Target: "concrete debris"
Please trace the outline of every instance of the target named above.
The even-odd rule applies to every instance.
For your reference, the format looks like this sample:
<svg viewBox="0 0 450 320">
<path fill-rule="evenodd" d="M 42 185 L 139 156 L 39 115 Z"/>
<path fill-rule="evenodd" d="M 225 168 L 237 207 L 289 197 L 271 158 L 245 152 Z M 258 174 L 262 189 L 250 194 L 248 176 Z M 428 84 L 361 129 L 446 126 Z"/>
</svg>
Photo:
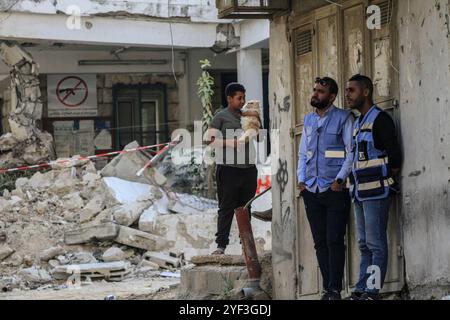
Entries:
<svg viewBox="0 0 450 320">
<path fill-rule="evenodd" d="M 144 151 L 139 151 L 135 152 L 125 153 L 120 155 L 116 157 L 104 167 L 101 171 L 101 176 L 106 177 L 114 177 L 133 182 L 148 183 L 151 178 L 148 175 L 148 171 L 144 171 L 144 174 L 141 176 L 137 176 L 138 171 L 142 169 L 150 159 L 152 157 Z M 125 150 L 137 148 L 139 147 L 139 144 L 135 141 L 125 146 Z"/>
<path fill-rule="evenodd" d="M 104 252 L 102 256 L 102 260 L 105 262 L 109 262 L 118 261 L 124 260 L 126 257 L 126 255 L 124 251 L 119 248 L 115 247 L 111 247 Z"/>
<path fill-rule="evenodd" d="M 54 247 L 52 247 L 45 250 L 41 253 L 40 258 L 41 261 L 48 261 L 52 259 L 57 256 L 61 255 L 65 253 L 65 251 L 62 247 L 58 246 Z"/>
<path fill-rule="evenodd" d="M 146 268 L 146 270 L 158 270 L 160 267 L 157 263 L 144 259 L 140 262 L 139 266 L 142 271 L 142 268 Z"/>
<path fill-rule="evenodd" d="M 163 238 L 159 236 L 124 226 L 120 226 L 118 237 L 114 239 L 115 242 L 126 245 L 132 247 L 143 249 L 150 251 L 156 251 L 161 250 L 168 246 L 168 242 Z"/>
<path fill-rule="evenodd" d="M 122 281 L 125 277 L 162 277 L 158 271 L 162 268 L 175 274 L 191 257 L 212 252 L 215 247 L 214 238 L 217 221 L 217 201 L 183 193 L 177 193 L 160 187 L 155 181 L 156 173 L 149 173 L 142 182 L 128 181 L 115 176 L 105 177 L 97 172 L 92 162 L 75 160 L 15 180 L 15 190 L 0 190 L 0 283 L 6 290 L 60 290 L 64 287 L 70 287 L 70 282 L 76 281 L 78 273 L 82 279 L 81 286 L 88 285 L 91 280 L 101 279 Z M 259 249 L 269 246 L 263 239 L 270 239 L 270 225 L 262 223 L 263 229 L 255 222 L 254 228 L 255 240 Z M 236 228 L 233 226 L 227 253 L 238 254 L 242 251 Z M 147 156 L 140 154 L 141 160 L 128 174 L 136 174 L 147 161 Z M 115 170 L 131 163 L 130 157 L 122 162 Z M 58 280 L 68 280 L 65 286 Z"/>
<path fill-rule="evenodd" d="M 152 203 L 148 201 L 144 201 L 142 202 L 136 202 L 131 204 L 123 205 L 117 208 L 114 212 L 114 217 L 115 221 L 121 225 L 125 226 L 129 226 L 135 223 L 139 218 L 144 210 L 148 208 Z"/>
<path fill-rule="evenodd" d="M 14 253 L 14 250 L 9 247 L 5 245 L 4 246 L 0 246 L 0 261 L 1 261 L 5 259 Z"/>
<path fill-rule="evenodd" d="M 177 268 L 181 267 L 184 263 L 182 259 L 174 257 L 164 254 L 160 252 L 146 252 L 143 257 L 144 259 L 155 263 L 159 265 L 159 267 L 167 269 L 173 268 Z"/>
<path fill-rule="evenodd" d="M 120 227 L 114 223 L 105 223 L 100 225 L 92 226 L 66 232 L 64 235 L 64 242 L 69 245 L 77 244 L 81 244 L 96 240 L 98 241 L 111 240 L 116 238 L 119 232 Z"/>
<path fill-rule="evenodd" d="M 32 56 L 17 44 L 1 42 L 0 47 L 0 56 L 4 62 L 10 69 L 11 82 L 10 89 L 11 95 L 9 101 L 11 113 L 8 118 L 9 127 L 11 132 L 0 137 L 0 144 L 3 149 L 0 158 L 0 162 L 3 168 L 19 166 L 29 164 L 35 164 L 45 162 L 55 158 L 55 154 L 53 144 L 53 138 L 49 133 L 40 131 L 35 124 L 42 119 L 43 106 L 41 100 L 41 95 L 38 68 L 38 64 L 33 60 Z"/>
<path fill-rule="evenodd" d="M 191 258 L 191 262 L 196 265 L 234 265 L 241 266 L 245 265 L 245 260 L 243 256 L 241 255 L 205 255 L 203 256 L 195 256 Z"/>
<path fill-rule="evenodd" d="M 23 280 L 34 283 L 43 283 L 50 282 L 52 279 L 50 275 L 46 270 L 35 267 L 29 267 L 31 268 L 22 269 L 19 273 L 19 275 Z"/>
<path fill-rule="evenodd" d="M 104 209 L 105 205 L 105 200 L 103 196 L 101 195 L 95 195 L 88 203 L 83 209 L 80 214 L 80 223 L 83 223 L 91 220 Z"/>
<path fill-rule="evenodd" d="M 121 261 L 119 262 L 97 263 L 79 264 L 63 266 L 59 266 L 55 268 L 52 272 L 53 277 L 57 279 L 65 279 L 71 276 L 71 275 L 83 277 L 88 277 L 92 279 L 104 278 L 104 279 L 112 281 L 120 281 L 124 279 L 131 271 L 129 263 Z"/>
<path fill-rule="evenodd" d="M 76 252 L 78 253 L 71 254 L 69 255 L 70 263 L 73 264 L 86 264 L 95 263 L 99 262 L 97 260 L 91 253 L 87 252 Z"/>
</svg>

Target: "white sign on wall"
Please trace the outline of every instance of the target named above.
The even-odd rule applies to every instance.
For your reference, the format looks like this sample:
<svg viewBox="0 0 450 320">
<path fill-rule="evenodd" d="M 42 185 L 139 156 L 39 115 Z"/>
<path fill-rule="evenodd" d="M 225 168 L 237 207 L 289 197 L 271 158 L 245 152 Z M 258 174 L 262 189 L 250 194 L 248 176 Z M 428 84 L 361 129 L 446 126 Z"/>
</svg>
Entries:
<svg viewBox="0 0 450 320">
<path fill-rule="evenodd" d="M 69 75 L 48 75 L 47 80 L 48 106 L 48 117 L 90 117 L 98 115 L 97 101 L 96 78 L 96 74 L 77 74 Z"/>
</svg>

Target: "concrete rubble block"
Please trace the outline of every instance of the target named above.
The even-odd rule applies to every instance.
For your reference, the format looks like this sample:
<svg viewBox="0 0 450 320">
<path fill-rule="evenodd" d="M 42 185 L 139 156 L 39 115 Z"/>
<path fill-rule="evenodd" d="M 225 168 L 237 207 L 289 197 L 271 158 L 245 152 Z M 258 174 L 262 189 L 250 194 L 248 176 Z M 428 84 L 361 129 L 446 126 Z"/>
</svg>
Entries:
<svg viewBox="0 0 450 320">
<path fill-rule="evenodd" d="M 16 189 L 21 188 L 27 185 L 29 181 L 29 179 L 24 177 L 25 178 L 19 178 L 15 181 L 15 185 Z"/>
<path fill-rule="evenodd" d="M 246 267 L 242 266 L 195 266 L 197 267 L 186 268 L 181 270 L 181 280 L 179 290 L 179 299 L 199 299 L 210 298 L 216 296 L 223 296 L 232 290 L 236 281 L 246 272 Z"/>
<path fill-rule="evenodd" d="M 124 251 L 119 248 L 115 247 L 111 247 L 104 252 L 102 256 L 102 260 L 105 262 L 109 262 L 118 261 L 124 260 L 126 257 L 126 255 Z"/>
<path fill-rule="evenodd" d="M 83 226 L 93 226 L 102 224 L 114 221 L 113 213 L 111 209 L 108 208 L 99 213 L 93 220 L 84 224 Z"/>
<path fill-rule="evenodd" d="M 204 255 L 200 256 L 194 256 L 191 258 L 191 262 L 196 265 L 221 265 L 223 266 L 230 265 L 245 266 L 245 261 L 244 256 L 240 255 Z"/>
<path fill-rule="evenodd" d="M 146 268 L 148 270 L 159 270 L 160 266 L 157 263 L 144 259 L 140 262 L 139 266 L 142 270 L 142 268 Z"/>
<path fill-rule="evenodd" d="M 42 214 L 41 215 L 45 213 L 48 207 L 48 201 L 46 200 L 42 201 L 38 201 L 35 206 L 35 210 L 38 214 Z"/>
<path fill-rule="evenodd" d="M 52 281 L 52 277 L 50 275 L 46 270 L 35 267 L 31 267 L 29 268 L 23 269 L 19 271 L 19 275 L 23 280 L 34 283 L 44 283 Z"/>
<path fill-rule="evenodd" d="M 148 183 L 148 178 L 146 178 L 146 170 L 142 176 L 138 176 L 136 175 L 139 170 L 144 167 L 149 160 L 149 158 L 144 155 L 139 151 L 135 151 L 122 154 L 116 157 L 101 170 L 101 176 L 106 177 L 115 177 L 129 181 L 136 182 L 144 183 Z M 135 141 L 125 146 L 125 150 L 133 149 L 139 147 L 139 144 Z"/>
<path fill-rule="evenodd" d="M 96 240 L 99 241 L 111 240 L 117 237 L 119 232 L 120 226 L 111 222 L 98 225 L 91 226 L 75 230 L 70 231 L 65 233 L 64 238 L 64 242 L 69 245 L 77 244 L 81 244 Z"/>
<path fill-rule="evenodd" d="M 10 133 L 7 133 L 0 137 L 0 151 L 7 151 L 11 150 L 16 146 L 18 142 L 16 138 Z"/>
<path fill-rule="evenodd" d="M 36 190 L 43 189 L 49 187 L 51 183 L 47 177 L 42 174 L 42 173 L 38 171 L 29 179 L 28 184 L 28 185 L 31 189 Z"/>
<path fill-rule="evenodd" d="M 104 279 L 112 281 L 120 281 L 124 279 L 131 271 L 131 266 L 129 262 L 120 261 L 120 262 L 97 263 L 83 264 L 79 264 L 62 266 L 58 266 L 52 270 L 52 274 L 54 278 L 60 280 L 65 279 L 73 275 L 75 276 L 79 275 L 81 277 L 88 277 L 92 279 Z"/>
<path fill-rule="evenodd" d="M 156 217 L 159 213 L 157 209 L 158 209 L 156 204 L 152 204 L 148 209 L 144 210 L 139 219 L 139 225 L 138 223 L 139 228 L 141 231 L 150 232 L 150 233 L 154 232 L 155 219 Z"/>
<path fill-rule="evenodd" d="M 101 178 L 101 176 L 95 173 L 89 172 L 87 172 L 82 178 L 84 184 L 88 184 L 94 181 L 100 180 Z"/>
<path fill-rule="evenodd" d="M 80 209 L 84 206 L 84 202 L 82 198 L 81 197 L 79 192 L 76 192 L 72 193 L 63 197 L 62 199 L 64 202 L 63 207 L 67 210 L 76 210 Z"/>
<path fill-rule="evenodd" d="M 73 264 L 81 264 L 96 263 L 98 262 L 96 258 L 94 257 L 92 253 L 86 252 L 77 252 L 70 255 L 70 263 Z"/>
<path fill-rule="evenodd" d="M 20 206 L 20 205 L 23 200 L 23 199 L 17 196 L 12 196 L 10 200 L 9 201 L 11 206 Z"/>
<path fill-rule="evenodd" d="M 104 209 L 105 205 L 105 199 L 103 195 L 95 195 L 88 203 L 83 209 L 80 214 L 80 223 L 87 222 L 85 221 L 89 221 L 92 219 Z"/>
<path fill-rule="evenodd" d="M 14 253 L 14 250 L 9 247 L 10 246 L 3 245 L 1 246 L 0 247 L 0 261 L 1 261 L 7 258 Z"/>
<path fill-rule="evenodd" d="M 26 140 L 32 136 L 32 127 L 21 125 L 20 121 L 13 119 L 15 118 L 9 117 L 8 121 L 10 128 L 12 134 L 17 141 L 21 142 Z"/>
<path fill-rule="evenodd" d="M 148 233 L 138 230 L 123 226 L 120 226 L 119 233 L 117 237 L 114 241 L 118 243 L 133 247 L 144 249 L 150 251 L 156 251 L 164 249 L 169 243 L 163 238 L 159 236 Z"/>
<path fill-rule="evenodd" d="M 57 176 L 56 181 L 53 182 L 50 187 L 49 190 L 54 193 L 59 195 L 63 195 L 67 194 L 71 192 L 75 189 L 77 184 L 77 180 L 72 177 L 70 171 L 71 170 L 67 170 L 62 172 Z"/>
<path fill-rule="evenodd" d="M 48 261 L 59 255 L 61 255 L 65 253 L 65 251 L 62 247 L 58 246 L 54 247 L 52 247 L 45 250 L 40 253 L 39 259 L 42 261 Z"/>
<path fill-rule="evenodd" d="M 146 201 L 144 202 L 135 202 L 131 204 L 128 204 L 120 206 L 114 211 L 114 217 L 115 221 L 121 225 L 125 226 L 129 226 L 136 222 L 139 218 L 144 210 L 148 208 L 151 204 L 151 202 Z"/>
<path fill-rule="evenodd" d="M 0 212 L 4 212 L 9 210 L 11 207 L 11 205 L 9 201 L 3 198 L 0 198 Z"/>
<path fill-rule="evenodd" d="M 182 266 L 182 260 L 179 258 L 172 257 L 163 253 L 159 252 L 148 252 L 144 254 L 143 258 L 146 260 L 153 262 L 157 264 L 162 268 L 168 269 L 171 268 L 178 268 Z"/>
</svg>

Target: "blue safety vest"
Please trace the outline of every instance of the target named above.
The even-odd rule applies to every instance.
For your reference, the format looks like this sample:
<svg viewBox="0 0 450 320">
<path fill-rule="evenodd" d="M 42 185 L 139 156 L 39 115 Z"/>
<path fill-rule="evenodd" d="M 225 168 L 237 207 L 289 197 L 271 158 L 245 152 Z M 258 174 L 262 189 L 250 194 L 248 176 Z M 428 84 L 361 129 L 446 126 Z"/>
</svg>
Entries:
<svg viewBox="0 0 450 320">
<path fill-rule="evenodd" d="M 350 180 L 350 190 L 354 198 L 360 201 L 369 200 L 380 200 L 388 197 L 390 192 L 390 186 L 394 184 L 394 180 L 389 177 L 389 160 L 386 152 L 375 148 L 373 136 L 373 126 L 376 119 L 382 111 L 375 104 L 362 119 L 358 118 L 355 122 L 353 137 L 354 141 L 354 158 L 352 170 L 352 177 Z"/>
<path fill-rule="evenodd" d="M 346 121 L 351 115 L 350 111 L 339 109 L 333 106 L 321 127 L 317 127 L 319 118 L 313 113 L 306 115 L 304 123 L 307 140 L 307 149 L 306 172 L 305 184 L 310 188 L 317 182 L 320 188 L 329 188 L 336 178 L 344 163 L 346 155 L 346 147 L 343 139 L 342 132 Z"/>
</svg>

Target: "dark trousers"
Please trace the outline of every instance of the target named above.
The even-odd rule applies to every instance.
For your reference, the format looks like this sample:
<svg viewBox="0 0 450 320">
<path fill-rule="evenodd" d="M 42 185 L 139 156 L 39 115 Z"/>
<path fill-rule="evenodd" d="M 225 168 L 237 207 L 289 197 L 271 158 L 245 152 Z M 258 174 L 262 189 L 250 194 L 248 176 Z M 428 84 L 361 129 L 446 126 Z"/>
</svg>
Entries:
<svg viewBox="0 0 450 320">
<path fill-rule="evenodd" d="M 234 210 L 239 207 L 243 207 L 247 202 L 255 196 L 257 185 L 257 171 L 256 167 L 246 168 L 237 168 L 219 165 L 218 164 L 216 172 L 217 189 L 219 206 L 217 227 L 216 240 L 218 247 L 225 248 L 229 243 L 229 236 L 234 214 Z"/>
<path fill-rule="evenodd" d="M 307 216 L 310 226 L 315 246 L 316 254 L 323 280 L 323 286 L 324 290 L 336 290 L 341 292 L 345 261 L 345 244 L 344 242 L 347 224 L 349 216 L 351 201 L 348 191 L 340 192 L 334 192 L 330 190 L 323 193 L 312 193 L 307 190 L 301 193 L 304 200 Z"/>
</svg>

